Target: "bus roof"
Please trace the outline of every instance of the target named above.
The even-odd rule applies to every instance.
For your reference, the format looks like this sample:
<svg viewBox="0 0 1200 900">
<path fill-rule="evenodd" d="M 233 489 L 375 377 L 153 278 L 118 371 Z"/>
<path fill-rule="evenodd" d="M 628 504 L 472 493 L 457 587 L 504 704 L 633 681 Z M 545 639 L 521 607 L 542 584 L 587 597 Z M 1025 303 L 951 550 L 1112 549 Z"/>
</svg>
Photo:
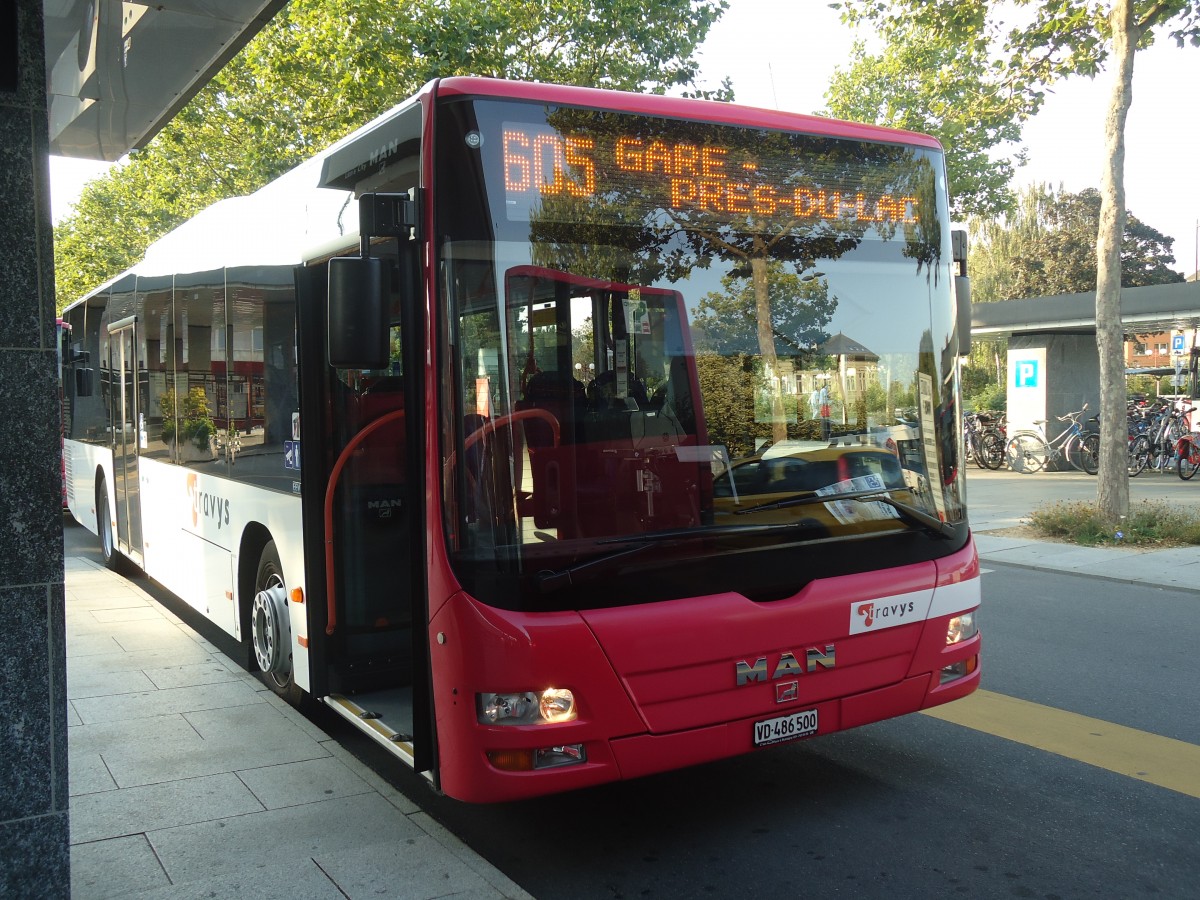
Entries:
<svg viewBox="0 0 1200 900">
<path fill-rule="evenodd" d="M 663 117 L 781 130 L 866 141 L 892 143 L 942 149 L 937 139 L 925 134 L 816 116 L 715 101 L 584 87 L 543 84 L 464 76 L 443 78 L 435 83 L 438 96 L 465 95 L 529 100 L 551 104 L 587 107 Z"/>
<path fill-rule="evenodd" d="M 151 244 L 140 262 L 96 288 L 88 296 L 97 296 L 128 275 L 154 276 L 250 265 L 299 265 L 336 247 L 353 247 L 358 241 L 358 220 L 352 192 L 371 191 L 375 183 L 394 176 L 393 163 L 413 157 L 420 138 L 422 102 L 430 95 L 493 97 L 786 131 L 865 141 L 911 145 L 941 150 L 940 142 L 928 135 L 814 116 L 711 101 L 583 87 L 555 85 L 456 75 L 427 83 L 417 93 L 252 194 L 218 201 Z"/>
</svg>

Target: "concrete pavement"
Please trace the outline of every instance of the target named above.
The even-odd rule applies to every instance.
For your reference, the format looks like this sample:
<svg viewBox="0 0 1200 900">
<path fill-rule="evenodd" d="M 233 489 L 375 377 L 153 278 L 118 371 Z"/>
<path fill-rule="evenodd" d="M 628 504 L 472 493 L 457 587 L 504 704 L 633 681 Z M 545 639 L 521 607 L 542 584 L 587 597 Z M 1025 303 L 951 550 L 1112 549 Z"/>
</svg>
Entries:
<svg viewBox="0 0 1200 900">
<path fill-rule="evenodd" d="M 1027 523 L 1033 509 L 1059 501 L 1095 501 L 1096 478 L 1080 472 L 1018 474 L 1007 470 L 992 472 L 971 467 L 967 472 L 967 498 L 970 519 L 982 560 L 1062 572 L 1069 572 L 1131 583 L 1200 591 L 1200 546 L 1162 549 L 1141 549 L 1130 547 L 1092 548 L 993 533 Z M 1172 472 L 1161 474 L 1144 473 L 1130 480 L 1131 508 L 1141 503 L 1164 503 L 1183 508 L 1194 508 L 1200 501 L 1200 481 L 1184 482 Z"/>
<path fill-rule="evenodd" d="M 342 749 L 318 727 L 284 703 L 136 585 L 80 556 L 66 558 L 66 602 L 72 894 L 75 900 L 116 897 L 171 898 L 436 898 L 527 898 L 528 894 L 438 825 L 418 807 Z M 1096 480 L 1080 473 L 1026 475 L 970 469 L 967 500 L 982 560 L 1176 588 L 1200 589 L 1200 548 L 1147 551 L 1085 548 L 993 533 L 1021 524 L 1038 504 L 1064 499 L 1094 500 Z M 1190 506 L 1200 499 L 1200 482 L 1188 484 L 1171 475 L 1143 476 L 1130 482 L 1133 498 Z"/>
<path fill-rule="evenodd" d="M 82 557 L 65 560 L 72 897 L 76 900 L 107 898 L 287 898 L 291 900 L 366 898 L 528 898 L 527 893 L 451 835 L 407 799 L 134 584 Z"/>
</svg>

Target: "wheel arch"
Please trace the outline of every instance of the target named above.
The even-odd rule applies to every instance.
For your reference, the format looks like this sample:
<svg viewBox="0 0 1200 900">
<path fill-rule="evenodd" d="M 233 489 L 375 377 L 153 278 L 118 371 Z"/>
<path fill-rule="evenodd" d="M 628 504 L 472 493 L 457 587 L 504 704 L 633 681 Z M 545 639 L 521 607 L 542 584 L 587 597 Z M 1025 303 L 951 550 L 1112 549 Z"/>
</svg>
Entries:
<svg viewBox="0 0 1200 900">
<path fill-rule="evenodd" d="M 239 663 L 250 672 L 257 671 L 250 635 L 253 600 L 256 589 L 256 578 L 260 559 L 265 548 L 273 539 L 270 530 L 260 522 L 249 522 L 243 531 L 238 549 L 236 583 L 239 633 L 242 645 L 242 652 L 239 656 Z"/>
</svg>

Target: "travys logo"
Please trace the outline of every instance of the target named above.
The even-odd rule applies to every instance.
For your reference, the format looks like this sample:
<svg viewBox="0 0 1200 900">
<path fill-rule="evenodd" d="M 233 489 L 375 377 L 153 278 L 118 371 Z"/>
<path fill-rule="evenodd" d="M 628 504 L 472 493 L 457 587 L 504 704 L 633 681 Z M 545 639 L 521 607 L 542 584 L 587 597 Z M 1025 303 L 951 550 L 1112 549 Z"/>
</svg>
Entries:
<svg viewBox="0 0 1200 900">
<path fill-rule="evenodd" d="M 198 476 L 190 473 L 187 478 L 187 491 L 191 504 L 191 517 L 193 527 L 198 527 L 202 518 L 209 521 L 215 522 L 218 530 L 224 525 L 228 525 L 230 521 L 230 500 L 200 489 Z"/>
<path fill-rule="evenodd" d="M 925 603 L 919 612 L 917 601 L 908 597 L 902 596 L 880 600 L 854 603 L 851 607 L 850 632 L 854 634 L 899 626 L 923 618 Z"/>
</svg>

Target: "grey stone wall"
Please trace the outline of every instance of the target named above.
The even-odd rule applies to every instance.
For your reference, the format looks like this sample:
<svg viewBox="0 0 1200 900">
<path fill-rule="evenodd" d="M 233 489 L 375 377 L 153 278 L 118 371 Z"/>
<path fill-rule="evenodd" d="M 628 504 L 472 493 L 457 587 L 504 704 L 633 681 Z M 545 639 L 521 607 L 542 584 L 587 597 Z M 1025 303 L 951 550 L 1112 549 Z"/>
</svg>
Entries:
<svg viewBox="0 0 1200 900">
<path fill-rule="evenodd" d="M 0 86 L 0 316 L 0 540 L 0 761 L 0 897 L 65 897 L 69 895 L 69 852 L 62 519 L 52 234 L 49 194 L 47 120 L 41 0 L 16 0 L 16 37 L 6 14 L 4 51 L 16 50 L 15 84 L 10 65 Z"/>
</svg>

